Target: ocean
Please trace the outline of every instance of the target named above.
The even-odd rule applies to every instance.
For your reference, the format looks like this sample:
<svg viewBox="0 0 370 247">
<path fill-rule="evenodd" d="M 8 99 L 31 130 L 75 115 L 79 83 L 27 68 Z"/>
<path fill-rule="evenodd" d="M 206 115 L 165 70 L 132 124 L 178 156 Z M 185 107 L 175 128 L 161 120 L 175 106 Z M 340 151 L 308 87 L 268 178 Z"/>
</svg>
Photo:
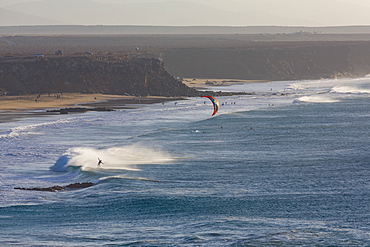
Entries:
<svg viewBox="0 0 370 247">
<path fill-rule="evenodd" d="M 19 120 L 0 124 L 1 163 L 0 168 L 0 246 L 298 246 L 370 246 L 370 111 L 370 77 L 353 79 L 333 79 L 250 83 L 209 88 L 216 91 L 255 92 L 251 95 L 219 96 L 220 110 L 215 116 L 211 116 L 213 108 L 209 99 L 197 98 L 148 105 L 140 108 L 119 110 L 112 112 L 90 112 L 82 114 L 55 115 L 23 118 Z M 95 184 L 91 187 L 53 192 L 47 191 L 19 190 L 14 188 L 44 188 L 87 182 Z M 99 167 L 98 158 L 104 162 Z"/>
</svg>

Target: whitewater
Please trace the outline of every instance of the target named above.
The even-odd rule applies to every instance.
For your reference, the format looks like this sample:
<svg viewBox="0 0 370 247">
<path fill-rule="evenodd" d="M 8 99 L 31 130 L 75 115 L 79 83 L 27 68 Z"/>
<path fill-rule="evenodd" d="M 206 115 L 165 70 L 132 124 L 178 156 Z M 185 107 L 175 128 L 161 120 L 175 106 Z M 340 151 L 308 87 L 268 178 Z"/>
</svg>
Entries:
<svg viewBox="0 0 370 247">
<path fill-rule="evenodd" d="M 119 110 L 111 112 L 89 112 L 81 114 L 56 115 L 22 118 L 17 121 L 0 124 L 0 246 L 276 246 L 370 246 L 370 239 L 370 153 L 370 116 L 368 107 L 370 102 L 370 77 L 351 79 L 335 79 L 263 82 L 211 87 L 206 90 L 233 92 L 245 92 L 250 94 L 219 97 L 220 111 L 212 117 L 213 108 L 209 99 L 197 98 L 148 105 L 142 108 Z M 17 187 L 26 188 L 45 188 L 55 186 L 65 186 L 76 183 L 94 183 L 91 187 L 54 192 L 13 189 Z M 104 163 L 98 167 L 98 158 Z"/>
</svg>

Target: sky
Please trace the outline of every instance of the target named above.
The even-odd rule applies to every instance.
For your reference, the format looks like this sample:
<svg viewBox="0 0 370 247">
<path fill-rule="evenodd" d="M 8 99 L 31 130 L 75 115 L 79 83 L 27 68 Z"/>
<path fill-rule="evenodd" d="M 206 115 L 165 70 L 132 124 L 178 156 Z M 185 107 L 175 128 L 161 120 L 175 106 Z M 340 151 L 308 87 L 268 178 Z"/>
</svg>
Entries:
<svg viewBox="0 0 370 247">
<path fill-rule="evenodd" d="M 171 26 L 264 26 L 268 25 L 279 26 L 338 26 L 361 25 L 370 25 L 370 0 L 365 0 L 0 0 L 0 26 L 25 25 L 138 25 Z"/>
</svg>

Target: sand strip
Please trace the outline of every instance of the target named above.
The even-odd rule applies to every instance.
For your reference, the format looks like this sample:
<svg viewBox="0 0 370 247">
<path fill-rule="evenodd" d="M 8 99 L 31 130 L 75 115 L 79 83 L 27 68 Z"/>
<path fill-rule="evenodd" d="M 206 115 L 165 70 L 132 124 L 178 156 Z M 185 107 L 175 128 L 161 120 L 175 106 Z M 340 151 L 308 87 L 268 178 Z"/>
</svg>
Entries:
<svg viewBox="0 0 370 247">
<path fill-rule="evenodd" d="M 145 97 L 124 96 L 118 95 L 94 94 L 66 93 L 60 94 L 27 95 L 17 96 L 0 96 L 0 123 L 12 121 L 21 118 L 26 117 L 41 116 L 53 114 L 45 112 L 48 109 L 56 109 L 80 106 L 83 107 L 103 107 L 117 109 L 130 109 L 139 107 L 139 105 L 157 103 L 173 100 L 177 100 L 179 98 L 149 96 Z"/>
<path fill-rule="evenodd" d="M 210 79 L 190 78 L 184 78 L 182 82 L 184 84 L 188 86 L 188 87 L 192 87 L 196 89 L 202 89 L 210 87 L 219 86 L 227 86 L 239 84 L 252 83 L 265 82 L 267 81 L 261 80 L 252 80 L 232 79 Z"/>
<path fill-rule="evenodd" d="M 130 96 L 109 95 L 101 94 L 91 94 L 69 93 L 62 94 L 53 94 L 33 95 L 11 96 L 0 96 L 0 111 L 15 111 L 36 110 L 52 108 L 56 108 L 69 107 L 73 106 L 77 104 L 88 102 L 97 102 L 106 100 L 123 99 L 134 99 L 134 97 Z"/>
</svg>

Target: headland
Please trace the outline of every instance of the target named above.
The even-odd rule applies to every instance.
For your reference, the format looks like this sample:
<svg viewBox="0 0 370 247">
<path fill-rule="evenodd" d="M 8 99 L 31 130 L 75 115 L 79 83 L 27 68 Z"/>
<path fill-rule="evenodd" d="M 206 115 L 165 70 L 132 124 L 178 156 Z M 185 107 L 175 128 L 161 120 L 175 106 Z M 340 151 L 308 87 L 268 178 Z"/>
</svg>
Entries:
<svg viewBox="0 0 370 247">
<path fill-rule="evenodd" d="M 159 32 L 157 27 L 146 27 L 146 33 L 137 33 L 135 27 L 129 27 L 130 32 L 116 32 L 118 27 L 83 27 L 63 26 L 65 35 L 61 35 L 52 31 L 56 27 L 12 27 L 0 28 L 0 95 L 0 110 L 39 109 L 68 107 L 89 102 L 101 106 L 108 102 L 119 102 L 123 105 L 135 104 L 138 98 L 143 102 L 151 97 L 170 98 L 192 97 L 217 93 L 198 91 L 206 86 L 223 85 L 261 81 L 292 80 L 350 77 L 360 77 L 370 74 L 370 34 L 368 27 L 305 28 L 300 31 L 295 28 L 258 27 L 240 29 L 203 27 L 201 34 L 190 28 L 179 28 L 175 33 L 168 31 Z"/>
</svg>

